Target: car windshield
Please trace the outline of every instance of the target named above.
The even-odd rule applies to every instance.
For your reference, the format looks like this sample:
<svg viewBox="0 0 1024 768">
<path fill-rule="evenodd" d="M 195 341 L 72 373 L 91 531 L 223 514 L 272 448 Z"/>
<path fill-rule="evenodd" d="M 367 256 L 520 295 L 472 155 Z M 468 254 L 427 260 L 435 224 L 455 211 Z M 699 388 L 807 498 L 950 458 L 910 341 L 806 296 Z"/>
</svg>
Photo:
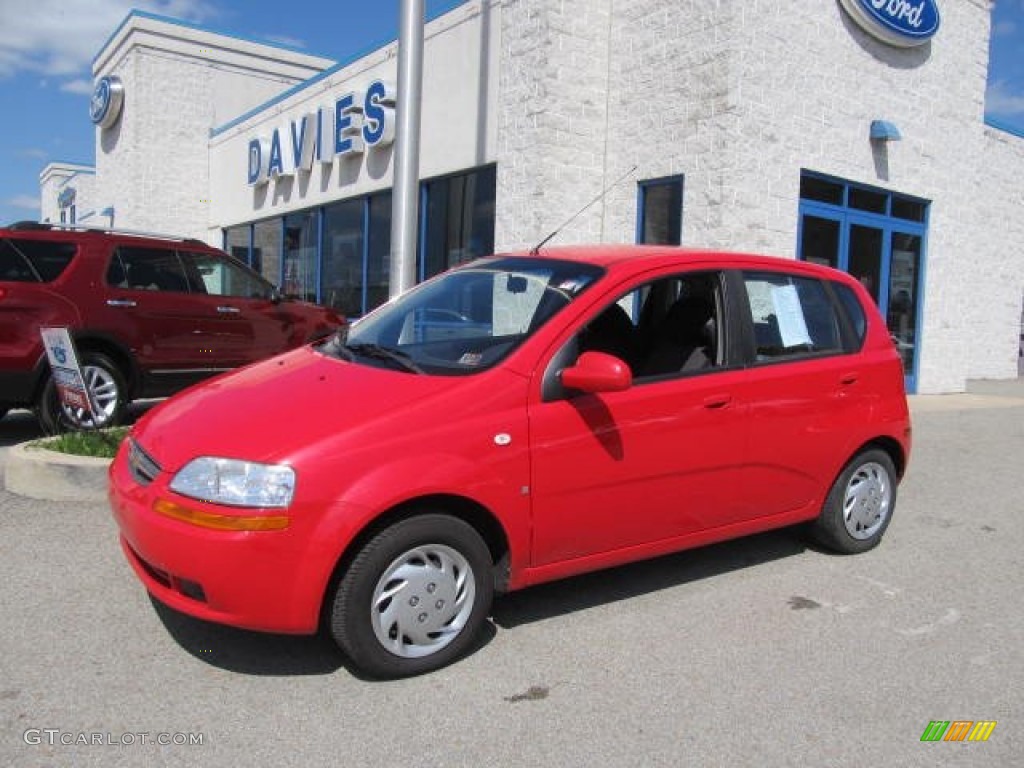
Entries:
<svg viewBox="0 0 1024 768">
<path fill-rule="evenodd" d="M 475 373 L 495 365 L 603 274 L 603 269 L 592 265 L 543 258 L 497 257 L 477 261 L 436 277 L 377 309 L 319 348 L 324 353 L 365 364 L 436 375 L 462 375 Z"/>
</svg>

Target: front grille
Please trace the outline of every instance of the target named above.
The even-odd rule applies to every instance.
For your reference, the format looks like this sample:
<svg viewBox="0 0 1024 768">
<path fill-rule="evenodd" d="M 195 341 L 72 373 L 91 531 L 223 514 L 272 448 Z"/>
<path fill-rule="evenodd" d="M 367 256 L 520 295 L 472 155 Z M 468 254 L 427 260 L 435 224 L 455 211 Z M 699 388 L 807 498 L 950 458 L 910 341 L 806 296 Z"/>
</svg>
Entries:
<svg viewBox="0 0 1024 768">
<path fill-rule="evenodd" d="M 134 440 L 130 439 L 128 463 L 130 471 L 135 481 L 142 485 L 148 485 L 160 474 L 161 468 L 158 463 L 141 448 Z"/>
</svg>

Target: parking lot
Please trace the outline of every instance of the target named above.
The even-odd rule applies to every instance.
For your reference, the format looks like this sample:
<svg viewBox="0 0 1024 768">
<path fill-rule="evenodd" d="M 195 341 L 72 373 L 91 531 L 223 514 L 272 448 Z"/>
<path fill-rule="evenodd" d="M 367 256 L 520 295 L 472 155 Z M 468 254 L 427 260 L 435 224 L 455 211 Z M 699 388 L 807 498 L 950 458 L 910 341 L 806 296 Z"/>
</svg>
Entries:
<svg viewBox="0 0 1024 768">
<path fill-rule="evenodd" d="M 492 632 L 471 656 L 435 674 L 397 682 L 368 682 L 353 675 L 330 643 L 321 639 L 263 635 L 205 624 L 171 612 L 149 600 L 124 561 L 106 505 L 36 501 L 0 492 L 0 766 L 224 765 L 583 766 L 730 765 L 943 766 L 1024 764 L 1024 605 L 1019 594 L 1024 563 L 1024 382 L 975 387 L 969 395 L 914 397 L 914 454 L 886 540 L 866 556 L 841 557 L 811 547 L 794 531 L 775 532 L 548 585 L 497 599 Z M 933 721 L 997 721 L 987 743 L 921 743 L 922 732 Z M 0 423 L 0 453 L 37 433 L 29 414 L 15 413 Z"/>
</svg>

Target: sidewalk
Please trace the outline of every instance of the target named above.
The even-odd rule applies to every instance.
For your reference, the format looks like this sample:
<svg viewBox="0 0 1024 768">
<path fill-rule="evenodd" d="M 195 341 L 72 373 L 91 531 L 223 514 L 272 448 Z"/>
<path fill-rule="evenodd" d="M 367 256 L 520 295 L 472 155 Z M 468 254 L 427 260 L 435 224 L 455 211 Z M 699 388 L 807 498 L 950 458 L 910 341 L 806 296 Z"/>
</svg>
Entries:
<svg viewBox="0 0 1024 768">
<path fill-rule="evenodd" d="M 928 395 L 909 395 L 908 400 L 912 412 L 998 408 L 1024 407 L 1024 377 L 1010 380 L 970 380 L 964 393 Z"/>
</svg>

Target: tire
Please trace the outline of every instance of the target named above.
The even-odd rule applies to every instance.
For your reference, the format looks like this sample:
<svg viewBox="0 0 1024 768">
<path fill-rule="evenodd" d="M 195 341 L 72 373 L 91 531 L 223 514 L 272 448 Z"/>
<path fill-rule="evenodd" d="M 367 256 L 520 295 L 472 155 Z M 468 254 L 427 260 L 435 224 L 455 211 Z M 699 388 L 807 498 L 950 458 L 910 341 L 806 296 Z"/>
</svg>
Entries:
<svg viewBox="0 0 1024 768">
<path fill-rule="evenodd" d="M 891 521 L 896 501 L 898 482 L 894 465 L 889 455 L 881 449 L 868 449 L 858 454 L 847 464 L 831 488 L 819 517 L 813 526 L 812 533 L 819 543 L 840 553 L 855 554 L 869 550 L 877 546 Z"/>
<path fill-rule="evenodd" d="M 93 418 L 82 410 L 68 407 L 61 403 L 54 379 L 50 375 L 43 389 L 37 408 L 37 414 L 43 428 L 49 435 L 70 431 L 114 426 L 122 422 L 127 402 L 126 384 L 124 376 L 116 364 L 103 353 L 85 352 L 80 362 L 85 382 L 89 386 L 99 410 L 98 418 Z"/>
<path fill-rule="evenodd" d="M 476 640 L 488 616 L 493 596 L 492 557 L 481 536 L 467 523 L 447 515 L 428 513 L 401 521 L 377 534 L 357 553 L 348 568 L 340 574 L 328 612 L 329 629 L 335 641 L 359 671 L 371 677 L 385 679 L 417 675 L 443 667 L 464 654 Z"/>
</svg>

